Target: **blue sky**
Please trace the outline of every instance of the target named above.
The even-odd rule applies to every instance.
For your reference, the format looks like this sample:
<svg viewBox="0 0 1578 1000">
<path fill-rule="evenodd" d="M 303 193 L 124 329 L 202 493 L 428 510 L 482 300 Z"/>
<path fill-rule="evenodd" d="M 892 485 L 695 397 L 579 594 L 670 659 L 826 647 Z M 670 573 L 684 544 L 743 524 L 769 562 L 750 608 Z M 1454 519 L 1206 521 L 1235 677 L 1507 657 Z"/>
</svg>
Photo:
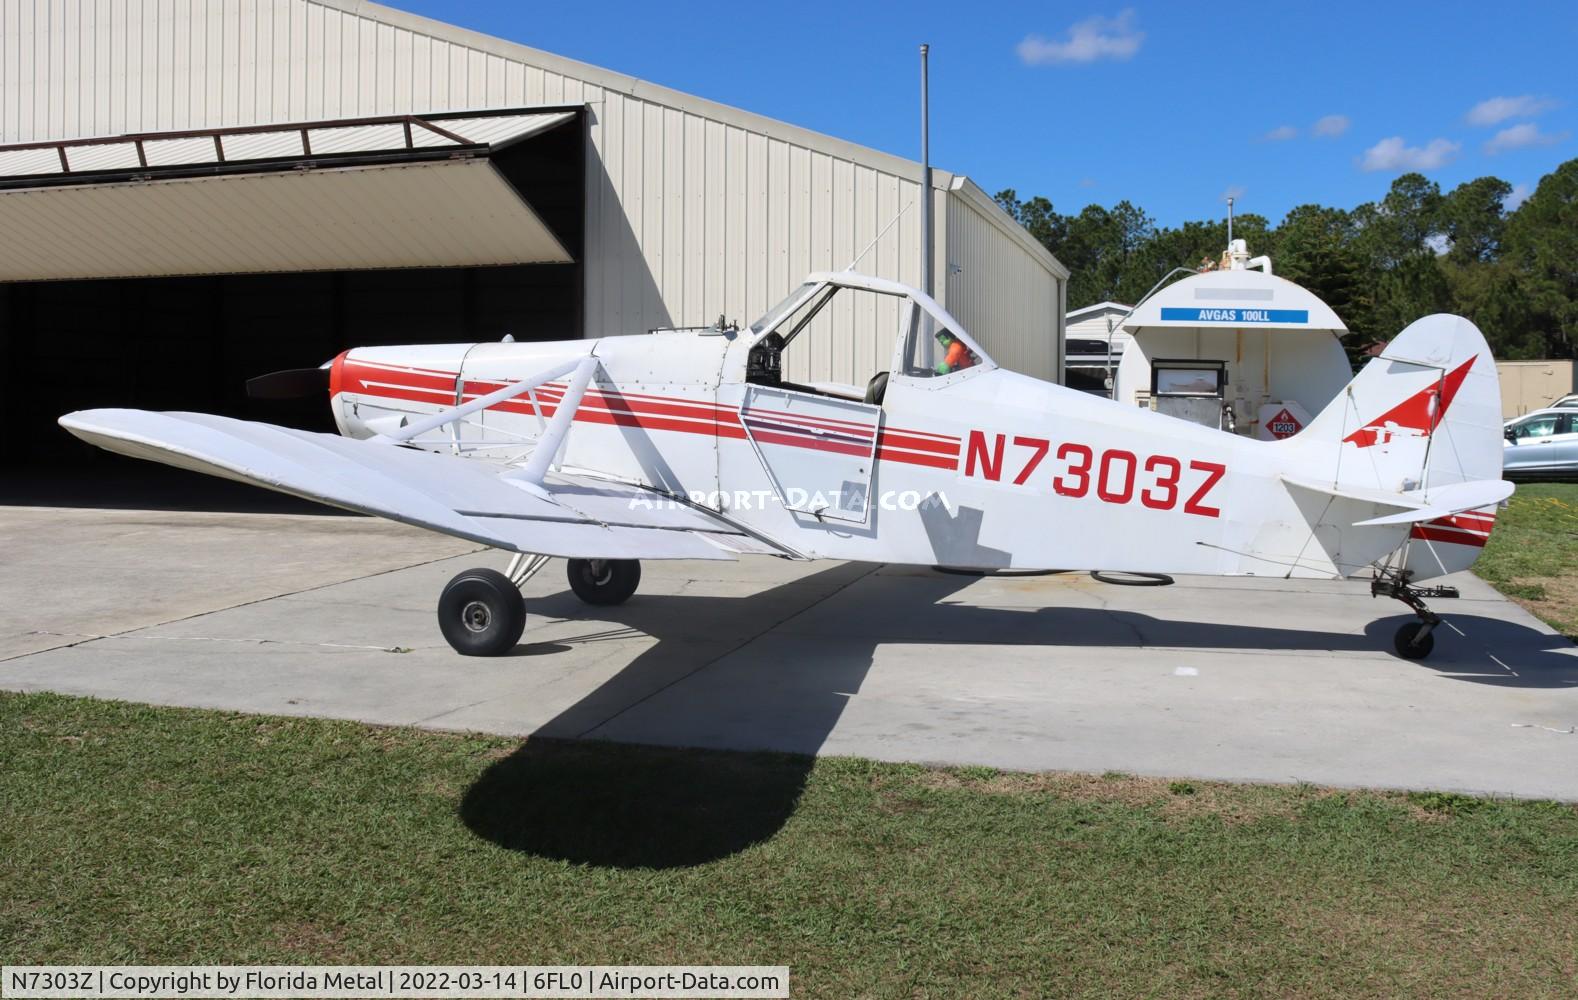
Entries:
<svg viewBox="0 0 1578 1000">
<path fill-rule="evenodd" d="M 400 8 L 565 55 L 900 155 L 918 157 L 917 44 L 932 45 L 932 158 L 935 165 L 970 175 L 990 193 L 1006 187 L 1048 197 L 1063 213 L 1128 198 L 1167 225 L 1222 214 L 1227 191 L 1238 193 L 1238 208 L 1278 219 L 1292 206 L 1311 201 L 1346 207 L 1382 196 L 1395 175 L 1418 168 L 1446 188 L 1491 173 L 1526 191 L 1553 167 L 1578 155 L 1578 2 L 1288 3 L 895 3 L 790 6 L 731 3 L 523 3 L 513 0 L 384 0 Z"/>
</svg>

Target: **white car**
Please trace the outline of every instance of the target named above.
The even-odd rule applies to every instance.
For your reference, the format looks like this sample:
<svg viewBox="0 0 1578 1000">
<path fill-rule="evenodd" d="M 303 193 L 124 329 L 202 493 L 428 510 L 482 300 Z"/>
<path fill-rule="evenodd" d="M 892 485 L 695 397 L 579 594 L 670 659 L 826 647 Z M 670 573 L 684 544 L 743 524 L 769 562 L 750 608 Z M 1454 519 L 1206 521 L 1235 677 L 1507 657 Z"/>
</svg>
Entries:
<svg viewBox="0 0 1578 1000">
<path fill-rule="evenodd" d="M 1578 478 L 1578 405 L 1567 408 L 1544 408 L 1506 422 L 1504 430 L 1503 472 L 1508 477 Z"/>
<path fill-rule="evenodd" d="M 1550 408 L 1573 409 L 1578 409 L 1578 393 L 1574 393 L 1563 397 L 1552 403 Z"/>
</svg>

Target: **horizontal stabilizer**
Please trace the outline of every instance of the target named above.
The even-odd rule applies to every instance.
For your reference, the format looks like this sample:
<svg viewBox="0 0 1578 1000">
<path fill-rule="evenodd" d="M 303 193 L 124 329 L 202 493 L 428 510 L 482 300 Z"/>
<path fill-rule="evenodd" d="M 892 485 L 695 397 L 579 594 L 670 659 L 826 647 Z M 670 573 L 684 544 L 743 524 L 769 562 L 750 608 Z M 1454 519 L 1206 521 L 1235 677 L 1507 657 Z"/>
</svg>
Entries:
<svg viewBox="0 0 1578 1000">
<path fill-rule="evenodd" d="M 1409 496 L 1429 494 L 1428 505 L 1398 513 L 1356 522 L 1356 526 L 1364 527 L 1421 523 L 1499 504 L 1514 492 L 1514 484 L 1504 480 L 1480 480 L 1434 488 L 1428 491 L 1416 491 Z"/>
<path fill-rule="evenodd" d="M 1427 504 L 1408 495 L 1377 489 L 1324 482 L 1283 475 L 1280 479 L 1288 486 L 1324 495 L 1388 506 L 1407 511 L 1423 509 Z"/>
</svg>

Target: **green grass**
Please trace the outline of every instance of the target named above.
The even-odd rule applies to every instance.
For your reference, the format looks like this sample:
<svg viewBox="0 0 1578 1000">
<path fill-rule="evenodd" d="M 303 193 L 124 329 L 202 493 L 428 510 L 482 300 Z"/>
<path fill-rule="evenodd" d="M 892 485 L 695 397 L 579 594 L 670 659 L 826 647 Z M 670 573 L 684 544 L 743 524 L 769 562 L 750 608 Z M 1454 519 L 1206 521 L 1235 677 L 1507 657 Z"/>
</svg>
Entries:
<svg viewBox="0 0 1578 1000">
<path fill-rule="evenodd" d="M 1578 484 L 1525 484 L 1519 485 L 1506 510 L 1501 512 L 1484 552 L 1474 566 L 1475 573 L 1565 635 L 1578 638 Z"/>
<path fill-rule="evenodd" d="M 1015 775 L 982 768 L 941 770 L 855 760 L 695 752 L 501 739 L 140 706 L 46 695 L 0 695 L 0 959 L 14 963 L 707 963 L 791 965 L 795 997 L 1131 995 L 1570 996 L 1578 986 L 1578 811 L 1569 805 L 1142 779 L 1131 776 Z"/>
</svg>

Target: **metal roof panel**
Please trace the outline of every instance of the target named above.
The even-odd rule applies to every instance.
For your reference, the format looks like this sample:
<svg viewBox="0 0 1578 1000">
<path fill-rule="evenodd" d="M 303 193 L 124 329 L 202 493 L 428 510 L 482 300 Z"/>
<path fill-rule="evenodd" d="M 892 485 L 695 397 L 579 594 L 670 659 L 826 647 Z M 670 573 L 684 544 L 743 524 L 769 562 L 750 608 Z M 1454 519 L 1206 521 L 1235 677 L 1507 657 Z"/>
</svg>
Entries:
<svg viewBox="0 0 1578 1000">
<path fill-rule="evenodd" d="M 17 237 L 0 242 L 0 281 L 566 262 L 572 259 L 550 230 L 484 158 L 415 163 L 0 190 L 0 230 Z"/>
</svg>

